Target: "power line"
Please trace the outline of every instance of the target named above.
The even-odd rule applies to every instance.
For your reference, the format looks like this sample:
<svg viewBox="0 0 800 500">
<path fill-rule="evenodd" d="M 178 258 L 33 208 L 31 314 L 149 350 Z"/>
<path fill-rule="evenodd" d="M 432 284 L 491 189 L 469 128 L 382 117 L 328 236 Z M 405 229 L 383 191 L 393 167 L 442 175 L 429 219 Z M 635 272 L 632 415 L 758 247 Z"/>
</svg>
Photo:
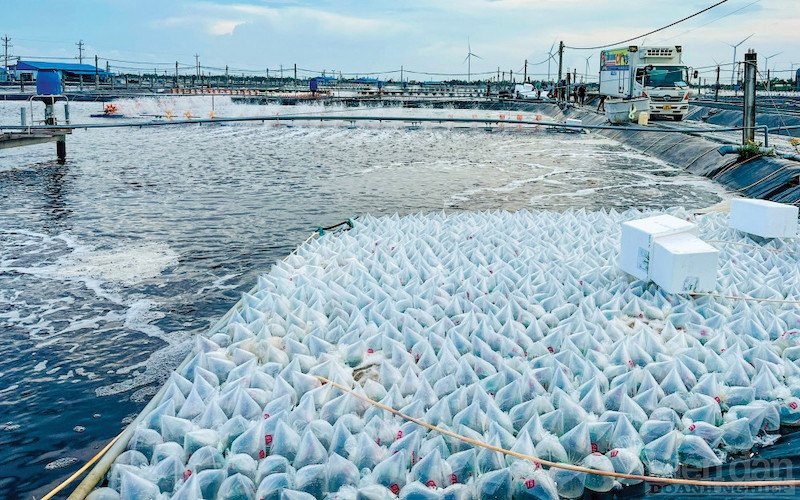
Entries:
<svg viewBox="0 0 800 500">
<path fill-rule="evenodd" d="M 729 0 L 720 0 L 720 1 L 712 5 L 694 13 L 679 20 L 671 23 L 662 27 L 640 35 L 635 36 L 625 40 L 604 45 L 589 47 L 582 47 L 564 46 L 564 48 L 575 50 L 591 50 L 600 49 L 622 44 L 641 38 L 645 37 L 671 27 L 697 16 L 727 2 Z"/>
</svg>

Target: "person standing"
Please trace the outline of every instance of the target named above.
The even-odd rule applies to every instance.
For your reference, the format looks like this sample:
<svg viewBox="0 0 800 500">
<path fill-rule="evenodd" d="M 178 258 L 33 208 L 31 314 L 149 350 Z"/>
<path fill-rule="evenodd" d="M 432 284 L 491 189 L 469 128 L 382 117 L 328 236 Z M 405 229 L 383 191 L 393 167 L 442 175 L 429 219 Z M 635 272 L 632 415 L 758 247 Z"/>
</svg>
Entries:
<svg viewBox="0 0 800 500">
<path fill-rule="evenodd" d="M 586 95 L 586 88 L 583 82 L 581 82 L 581 83 L 577 90 L 578 98 L 581 107 L 582 105 L 583 107 L 585 99 Z"/>
</svg>

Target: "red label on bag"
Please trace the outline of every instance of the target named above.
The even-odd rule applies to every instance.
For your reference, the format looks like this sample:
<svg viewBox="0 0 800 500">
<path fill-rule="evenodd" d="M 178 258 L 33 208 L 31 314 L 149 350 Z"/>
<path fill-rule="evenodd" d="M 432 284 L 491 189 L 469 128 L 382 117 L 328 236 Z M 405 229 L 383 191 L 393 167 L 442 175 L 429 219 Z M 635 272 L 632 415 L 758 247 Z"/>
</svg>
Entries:
<svg viewBox="0 0 800 500">
<path fill-rule="evenodd" d="M 372 354 L 374 353 L 374 349 L 372 348 L 368 348 L 367 351 L 368 354 Z"/>
<path fill-rule="evenodd" d="M 265 434 L 265 445 L 270 445 L 273 441 L 273 437 L 271 434 L 267 434 L 266 436 Z"/>
<path fill-rule="evenodd" d="M 266 458 L 266 452 L 263 450 L 259 450 L 259 458 L 262 459 Z"/>
<path fill-rule="evenodd" d="M 381 441 L 380 437 L 379 439 L 378 437 L 376 441 L 377 445 L 379 445 L 380 447 Z"/>
<path fill-rule="evenodd" d="M 614 449 L 615 450 L 611 450 L 610 455 L 612 457 L 616 457 L 618 454 L 618 450 Z"/>
<path fill-rule="evenodd" d="M 694 431 L 696 427 L 696 425 L 695 424 L 691 424 L 688 428 L 689 431 Z"/>
<path fill-rule="evenodd" d="M 398 494 L 400 490 L 399 486 L 396 484 L 392 484 L 390 487 L 390 491 L 395 494 Z"/>
<path fill-rule="evenodd" d="M 270 414 L 268 413 L 264 413 L 263 417 L 264 419 L 268 419 L 270 416 Z"/>
<path fill-rule="evenodd" d="M 549 346 L 548 345 L 547 349 L 550 353 L 554 353 L 554 351 L 553 347 Z"/>
<path fill-rule="evenodd" d="M 184 481 L 188 480 L 191 475 L 192 475 L 192 471 L 187 469 L 183 474 L 182 476 Z"/>
<path fill-rule="evenodd" d="M 632 369 L 634 366 L 634 362 L 632 360 L 628 360 L 628 364 Z"/>
<path fill-rule="evenodd" d="M 434 488 L 437 486 L 435 482 L 433 480 L 429 480 L 425 483 L 426 485 L 426 486 L 430 488 Z"/>
<path fill-rule="evenodd" d="M 396 439 L 398 440 L 402 438 L 403 437 L 403 433 L 402 430 L 400 430 L 397 432 L 397 436 Z"/>
<path fill-rule="evenodd" d="M 456 474 L 453 473 L 452 472 L 450 476 L 451 484 L 454 484 L 458 483 L 458 479 Z"/>
<path fill-rule="evenodd" d="M 525 481 L 525 485 L 527 489 L 531 489 L 535 487 L 535 480 L 533 479 L 529 479 Z"/>
<path fill-rule="evenodd" d="M 721 398 L 719 396 L 715 396 L 714 399 L 718 404 L 721 403 Z"/>
<path fill-rule="evenodd" d="M 795 409 L 797 409 L 798 405 L 796 402 L 793 401 L 789 403 L 789 407 L 794 410 Z"/>
<path fill-rule="evenodd" d="M 597 443 L 592 443 L 592 453 L 597 453 Z"/>
</svg>

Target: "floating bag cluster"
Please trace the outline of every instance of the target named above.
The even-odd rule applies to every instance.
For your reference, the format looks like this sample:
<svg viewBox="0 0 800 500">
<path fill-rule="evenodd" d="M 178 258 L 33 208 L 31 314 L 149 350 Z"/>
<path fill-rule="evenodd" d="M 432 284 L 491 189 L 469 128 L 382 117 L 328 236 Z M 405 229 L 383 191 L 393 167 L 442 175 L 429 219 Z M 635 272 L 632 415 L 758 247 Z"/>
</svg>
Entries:
<svg viewBox="0 0 800 500">
<path fill-rule="evenodd" d="M 774 441 L 780 428 L 800 423 L 800 316 L 796 305 L 777 301 L 800 297 L 797 242 L 755 242 L 729 228 L 724 215 L 710 214 L 697 220 L 702 237 L 721 248 L 717 295 L 692 298 L 666 294 L 650 282 L 635 281 L 616 266 L 621 222 L 647 215 L 639 212 L 521 212 L 361 218 L 351 231 L 318 237 L 263 275 L 221 331 L 196 339 L 195 356 L 170 378 L 158 407 L 142 418 L 127 448 L 109 471 L 106 485 L 89 498 L 128 498 L 345 499 L 579 498 L 587 491 L 604 493 L 636 482 L 553 468 L 545 471 L 533 463 L 473 445 L 404 420 L 316 378 L 320 376 L 409 415 L 465 437 L 538 458 L 610 472 L 672 476 L 679 467 L 710 467 Z M 759 301 L 734 300 L 724 296 L 749 296 Z"/>
</svg>

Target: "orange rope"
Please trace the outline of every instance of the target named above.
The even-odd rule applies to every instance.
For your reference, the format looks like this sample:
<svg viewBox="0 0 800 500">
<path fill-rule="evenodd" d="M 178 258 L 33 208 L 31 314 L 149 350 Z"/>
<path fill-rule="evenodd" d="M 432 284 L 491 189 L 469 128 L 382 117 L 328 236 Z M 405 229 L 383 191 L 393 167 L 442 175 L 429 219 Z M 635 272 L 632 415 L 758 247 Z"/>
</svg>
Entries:
<svg viewBox="0 0 800 500">
<path fill-rule="evenodd" d="M 320 376 L 315 377 L 324 384 L 328 384 L 352 395 L 357 398 L 406 420 L 439 433 L 465 442 L 480 447 L 532 462 L 535 466 L 544 465 L 550 467 L 596 475 L 641 481 L 660 484 L 674 484 L 713 487 L 777 487 L 800 486 L 800 480 L 729 481 L 721 481 L 699 480 L 676 478 L 667 478 L 605 471 L 564 463 L 554 462 L 509 450 L 470 438 L 447 430 L 422 421 L 355 392 L 349 388 Z"/>
</svg>

